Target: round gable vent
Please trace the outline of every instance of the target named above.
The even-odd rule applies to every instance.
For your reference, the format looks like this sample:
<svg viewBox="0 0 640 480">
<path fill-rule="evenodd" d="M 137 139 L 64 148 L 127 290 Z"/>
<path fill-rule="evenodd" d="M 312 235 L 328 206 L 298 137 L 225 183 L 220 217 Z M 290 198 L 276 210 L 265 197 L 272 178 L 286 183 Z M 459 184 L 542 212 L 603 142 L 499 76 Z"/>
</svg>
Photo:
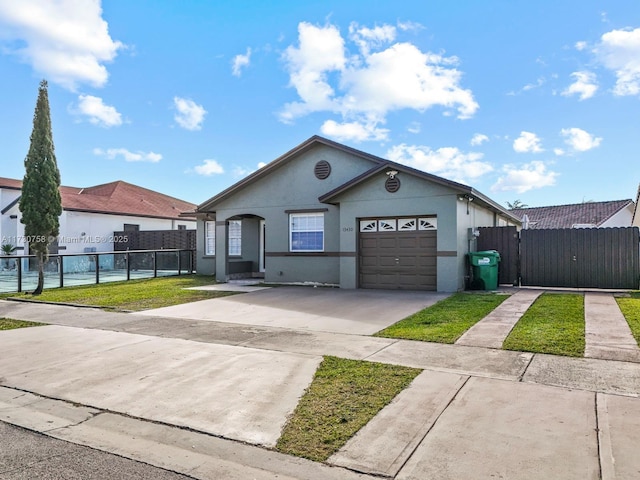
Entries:
<svg viewBox="0 0 640 480">
<path fill-rule="evenodd" d="M 331 172 L 331 166 L 328 161 L 322 160 L 317 162 L 314 169 L 314 173 L 317 178 L 321 180 L 328 178 Z"/>
<path fill-rule="evenodd" d="M 397 192 L 400 188 L 401 184 L 399 178 L 396 176 L 391 176 L 386 180 L 385 184 L 385 188 L 388 192 L 393 193 Z"/>
</svg>

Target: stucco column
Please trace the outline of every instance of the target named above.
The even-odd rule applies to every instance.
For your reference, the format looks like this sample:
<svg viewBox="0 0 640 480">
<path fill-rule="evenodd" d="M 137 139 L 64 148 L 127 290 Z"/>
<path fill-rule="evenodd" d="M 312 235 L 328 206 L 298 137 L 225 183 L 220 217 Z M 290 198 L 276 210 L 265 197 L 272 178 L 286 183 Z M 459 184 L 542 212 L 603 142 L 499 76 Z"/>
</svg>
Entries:
<svg viewBox="0 0 640 480">
<path fill-rule="evenodd" d="M 224 220 L 225 221 L 216 221 L 216 240 L 215 238 L 216 246 L 216 280 L 219 282 L 226 282 L 228 259 L 228 249 L 227 245 L 228 239 L 228 221 Z"/>
</svg>

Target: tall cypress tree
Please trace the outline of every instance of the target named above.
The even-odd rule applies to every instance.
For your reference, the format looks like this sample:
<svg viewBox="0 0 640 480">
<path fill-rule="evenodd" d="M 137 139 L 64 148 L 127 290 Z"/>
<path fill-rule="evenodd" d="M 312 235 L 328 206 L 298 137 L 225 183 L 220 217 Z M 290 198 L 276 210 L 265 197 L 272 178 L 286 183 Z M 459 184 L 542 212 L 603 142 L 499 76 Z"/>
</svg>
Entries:
<svg viewBox="0 0 640 480">
<path fill-rule="evenodd" d="M 24 177 L 19 206 L 22 216 L 21 221 L 24 225 L 30 253 L 36 255 L 38 262 L 38 284 L 33 294 L 38 295 L 42 292 L 44 284 L 44 265 L 48 257 L 48 247 L 59 234 L 59 218 L 62 212 L 60 189 L 60 176 L 55 155 L 48 97 L 47 82 L 42 80 L 39 87 L 39 92 L 33 120 L 33 128 L 30 139 L 30 147 L 24 162 L 26 172 Z"/>
</svg>

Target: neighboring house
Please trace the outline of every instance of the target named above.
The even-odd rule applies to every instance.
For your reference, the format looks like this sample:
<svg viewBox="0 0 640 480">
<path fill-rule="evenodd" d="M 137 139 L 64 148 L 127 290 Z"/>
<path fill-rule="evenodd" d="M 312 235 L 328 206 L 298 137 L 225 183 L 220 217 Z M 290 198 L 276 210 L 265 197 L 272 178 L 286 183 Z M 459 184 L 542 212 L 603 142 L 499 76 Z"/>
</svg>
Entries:
<svg viewBox="0 0 640 480">
<path fill-rule="evenodd" d="M 636 204 L 630 199 L 622 200 L 598 202 L 587 202 L 576 204 L 541 207 L 521 208 L 509 210 L 524 222 L 525 213 L 528 219 L 528 229 L 535 229 L 593 228 L 620 227 L 631 227 Z"/>
<path fill-rule="evenodd" d="M 60 234 L 56 242 L 52 244 L 50 249 L 52 253 L 80 253 L 114 251 L 114 232 L 126 230 L 154 230 L 195 229 L 195 218 L 180 217 L 181 212 L 194 209 L 195 205 L 157 192 L 121 181 L 84 188 L 60 186 L 63 212 L 60 218 Z M 8 243 L 18 247 L 20 255 L 27 252 L 27 247 L 24 237 L 24 226 L 20 221 L 19 200 L 23 181 L 0 177 L 0 235 L 3 244 Z"/>
<path fill-rule="evenodd" d="M 635 203 L 635 205 L 632 222 L 632 226 L 635 226 L 640 227 L 640 207 L 639 209 L 638 205 L 640 202 L 640 185 L 639 185 Z"/>
<path fill-rule="evenodd" d="M 226 281 L 230 275 L 245 272 L 263 272 L 266 282 L 288 283 L 307 282 L 338 285 L 343 288 L 419 289 L 449 292 L 465 288 L 466 255 L 475 245 L 474 229 L 483 226 L 521 225 L 518 218 L 495 202 L 470 187 L 392 162 L 320 137 L 314 136 L 242 180 L 198 206 L 195 213 L 198 219 L 197 258 L 198 273 L 215 274 L 218 281 Z"/>
</svg>

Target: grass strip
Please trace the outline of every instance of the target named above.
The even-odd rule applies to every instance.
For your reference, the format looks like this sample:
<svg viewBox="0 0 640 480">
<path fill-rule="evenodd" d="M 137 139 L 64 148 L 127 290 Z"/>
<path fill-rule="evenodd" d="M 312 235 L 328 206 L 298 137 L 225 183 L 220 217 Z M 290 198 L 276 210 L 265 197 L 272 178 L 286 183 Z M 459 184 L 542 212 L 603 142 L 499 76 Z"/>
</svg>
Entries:
<svg viewBox="0 0 640 480">
<path fill-rule="evenodd" d="M 374 336 L 435 342 L 452 344 L 468 329 L 487 315 L 505 300 L 510 295 L 490 293 L 485 294 L 479 293 L 457 293 L 376 333 Z"/>
<path fill-rule="evenodd" d="M 13 293 L 0 296 L 5 298 L 10 297 L 48 302 L 54 302 L 105 307 L 136 311 L 175 305 L 184 303 L 230 295 L 231 292 L 208 291 L 198 290 L 185 290 L 185 288 L 214 284 L 212 276 L 196 275 L 185 275 L 181 276 L 114 282 L 100 284 L 48 289 L 38 296 L 33 296 L 28 293 L 18 294 Z"/>
<path fill-rule="evenodd" d="M 10 330 L 14 329 L 45 325 L 45 324 L 34 322 L 18 320 L 11 319 L 5 318 L 0 318 L 0 331 L 5 330 Z"/>
<path fill-rule="evenodd" d="M 414 379 L 421 371 L 420 369 L 377 363 L 345 359 L 327 356 L 320 365 L 312 382 L 284 427 L 276 446 L 279 451 L 317 461 L 324 461 L 343 446 L 346 442 Z"/>
<path fill-rule="evenodd" d="M 617 302 L 622 313 L 626 319 L 633 335 L 639 345 L 640 345 L 640 292 L 632 292 L 629 297 L 624 297 L 616 298 Z"/>
<path fill-rule="evenodd" d="M 579 357 L 584 356 L 585 342 L 584 296 L 579 294 L 564 294 L 544 293 L 534 302 L 517 323 L 503 344 L 503 349 Z"/>
</svg>

